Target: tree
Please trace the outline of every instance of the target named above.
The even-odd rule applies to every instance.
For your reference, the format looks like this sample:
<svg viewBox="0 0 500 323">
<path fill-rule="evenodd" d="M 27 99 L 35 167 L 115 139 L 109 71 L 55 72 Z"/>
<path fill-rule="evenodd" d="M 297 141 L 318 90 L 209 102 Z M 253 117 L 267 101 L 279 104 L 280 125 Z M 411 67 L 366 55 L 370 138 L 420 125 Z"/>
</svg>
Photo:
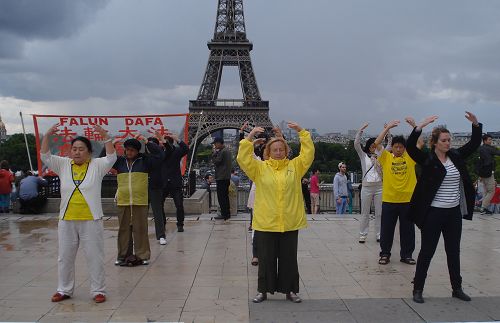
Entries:
<svg viewBox="0 0 500 323">
<path fill-rule="evenodd" d="M 13 171 L 22 170 L 26 170 L 30 169 L 29 160 L 27 156 L 26 148 L 23 134 L 20 133 L 11 135 L 8 140 L 0 144 L 0 160 L 7 160 L 9 163 Z M 37 165 L 37 161 L 35 140 L 35 136 L 32 134 L 27 134 L 28 146 L 33 166 L 36 170 Z"/>
</svg>

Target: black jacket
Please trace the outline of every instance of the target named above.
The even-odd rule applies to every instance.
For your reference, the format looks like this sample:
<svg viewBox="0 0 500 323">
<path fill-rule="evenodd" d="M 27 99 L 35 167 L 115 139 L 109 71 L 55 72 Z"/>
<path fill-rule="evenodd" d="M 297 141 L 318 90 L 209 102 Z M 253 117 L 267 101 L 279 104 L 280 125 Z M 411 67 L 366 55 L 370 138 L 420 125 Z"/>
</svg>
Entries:
<svg viewBox="0 0 500 323">
<path fill-rule="evenodd" d="M 415 128 L 408 139 L 407 144 L 407 149 L 408 153 L 415 162 L 421 166 L 422 172 L 419 178 L 410 202 L 409 217 L 420 229 L 422 227 L 432 202 L 446 174 L 445 168 L 433 150 L 426 153 L 418 149 L 416 145 L 417 140 L 421 133 Z M 475 192 L 473 184 L 466 167 L 465 159 L 475 151 L 481 145 L 482 124 L 476 127 L 472 125 L 472 135 L 470 141 L 463 146 L 457 149 L 450 149 L 447 154 L 450 159 L 454 164 L 460 174 L 465 195 L 466 213 L 462 212 L 463 218 L 468 220 L 472 220 L 475 198 Z"/>
<path fill-rule="evenodd" d="M 161 166 L 161 176 L 163 183 L 163 187 L 178 188 L 182 187 L 182 178 L 180 166 L 180 162 L 183 157 L 188 154 L 189 148 L 186 143 L 180 141 L 178 147 L 173 147 L 171 153 L 167 154 L 164 159 Z"/>
</svg>

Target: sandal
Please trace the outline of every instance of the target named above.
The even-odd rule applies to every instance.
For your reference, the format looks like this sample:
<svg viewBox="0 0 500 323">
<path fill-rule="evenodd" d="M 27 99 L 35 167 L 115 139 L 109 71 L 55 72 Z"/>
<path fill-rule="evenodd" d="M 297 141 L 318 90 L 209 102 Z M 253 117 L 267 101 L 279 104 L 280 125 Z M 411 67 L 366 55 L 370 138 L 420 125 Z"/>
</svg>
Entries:
<svg viewBox="0 0 500 323">
<path fill-rule="evenodd" d="M 388 256 L 381 256 L 378 262 L 381 265 L 387 265 L 390 261 L 390 257 Z"/>
<path fill-rule="evenodd" d="M 399 260 L 401 261 L 399 262 L 407 263 L 405 264 L 411 265 L 415 265 L 416 263 L 416 261 L 412 258 L 404 258 Z"/>
<path fill-rule="evenodd" d="M 251 263 L 251 265 L 256 266 L 258 265 L 258 258 L 254 257 L 253 256 Z"/>
</svg>

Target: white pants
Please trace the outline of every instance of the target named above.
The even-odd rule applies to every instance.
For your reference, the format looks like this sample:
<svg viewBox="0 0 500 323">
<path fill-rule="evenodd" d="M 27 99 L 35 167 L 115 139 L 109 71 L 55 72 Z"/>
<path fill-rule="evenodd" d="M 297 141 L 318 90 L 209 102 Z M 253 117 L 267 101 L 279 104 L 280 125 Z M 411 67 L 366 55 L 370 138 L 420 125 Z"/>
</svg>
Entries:
<svg viewBox="0 0 500 323">
<path fill-rule="evenodd" d="M 72 296 L 74 291 L 75 283 L 75 261 L 80 242 L 84 251 L 90 278 L 90 291 L 92 297 L 98 294 L 105 294 L 104 250 L 103 235 L 103 224 L 102 220 L 79 221 L 73 221 L 59 220 L 58 229 L 59 246 L 58 263 L 58 286 L 57 291 L 62 294 Z"/>
<path fill-rule="evenodd" d="M 368 234 L 370 215 L 371 205 L 373 200 L 374 205 L 375 215 L 375 228 L 377 235 L 377 239 L 380 235 L 381 218 L 382 200 L 382 183 L 364 184 L 362 185 L 361 194 L 361 204 L 360 227 L 360 235 L 365 236 Z"/>
</svg>

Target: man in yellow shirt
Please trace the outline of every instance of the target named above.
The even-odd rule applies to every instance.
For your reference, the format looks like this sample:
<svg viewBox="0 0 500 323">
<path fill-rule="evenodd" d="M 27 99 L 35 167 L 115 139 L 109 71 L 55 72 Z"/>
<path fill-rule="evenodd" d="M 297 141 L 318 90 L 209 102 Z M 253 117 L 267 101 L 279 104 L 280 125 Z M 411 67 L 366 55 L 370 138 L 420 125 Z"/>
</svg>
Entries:
<svg viewBox="0 0 500 323">
<path fill-rule="evenodd" d="M 378 148 L 378 159 L 382 167 L 383 179 L 382 202 L 381 229 L 380 245 L 381 247 L 379 264 L 384 265 L 390 262 L 391 252 L 396 224 L 399 218 L 400 244 L 400 261 L 407 264 L 412 265 L 416 263 L 412 256 L 415 246 L 415 230 L 413 222 L 411 222 L 408 215 L 409 205 L 416 183 L 415 165 L 416 164 L 406 151 L 406 142 L 403 136 L 395 136 L 392 141 L 392 151 Z M 389 130 L 395 127 L 400 123 L 397 119 L 388 123 L 375 142 L 376 146 L 378 147 Z"/>
</svg>

